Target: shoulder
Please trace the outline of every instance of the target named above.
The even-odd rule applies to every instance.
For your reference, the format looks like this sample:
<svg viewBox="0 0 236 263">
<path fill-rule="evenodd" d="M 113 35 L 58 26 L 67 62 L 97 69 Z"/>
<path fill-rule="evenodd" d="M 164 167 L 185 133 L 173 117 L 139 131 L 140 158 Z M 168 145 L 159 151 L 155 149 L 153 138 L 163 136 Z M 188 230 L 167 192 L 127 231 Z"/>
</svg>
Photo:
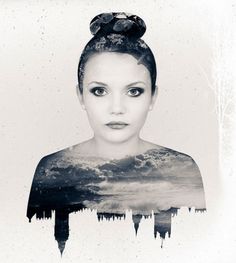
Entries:
<svg viewBox="0 0 236 263">
<path fill-rule="evenodd" d="M 61 150 L 51 153 L 41 158 L 36 168 L 35 174 L 40 175 L 41 173 L 45 174 L 45 171 L 55 168 L 61 168 L 71 166 L 76 162 L 75 159 L 79 157 L 74 153 L 74 146 L 70 146 Z"/>
<path fill-rule="evenodd" d="M 159 145 L 149 142 L 145 141 L 144 140 L 146 148 L 144 152 L 145 154 L 149 154 L 158 157 L 169 157 L 170 160 L 175 161 L 181 161 L 179 162 L 188 161 L 196 164 L 192 157 L 189 155 L 185 153 L 169 148 Z"/>
<path fill-rule="evenodd" d="M 160 165 L 167 167 L 168 167 L 173 170 L 175 169 L 178 170 L 192 171 L 192 172 L 200 174 L 200 172 L 198 166 L 193 158 L 189 155 L 185 153 L 169 148 L 163 146 L 155 145 L 156 146 L 149 150 L 144 154 L 150 155 L 152 158 L 154 160 Z"/>
<path fill-rule="evenodd" d="M 172 158 L 177 159 L 181 158 L 182 159 L 192 160 L 193 162 L 193 158 L 189 155 L 185 153 L 169 148 L 162 146 L 154 144 L 153 143 L 151 148 L 147 150 L 148 153 L 152 153 L 156 155 L 165 156 L 170 156 Z"/>
</svg>

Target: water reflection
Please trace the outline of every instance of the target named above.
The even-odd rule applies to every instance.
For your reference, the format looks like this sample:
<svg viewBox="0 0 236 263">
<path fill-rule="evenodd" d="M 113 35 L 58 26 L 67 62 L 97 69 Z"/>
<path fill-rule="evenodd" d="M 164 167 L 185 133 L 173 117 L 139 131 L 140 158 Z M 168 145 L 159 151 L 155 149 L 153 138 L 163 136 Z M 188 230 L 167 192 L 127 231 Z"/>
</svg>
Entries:
<svg viewBox="0 0 236 263">
<path fill-rule="evenodd" d="M 35 214 L 37 219 L 52 218 L 52 211 L 55 211 L 55 237 L 61 254 L 69 237 L 69 214 L 86 208 L 97 210 L 97 215 L 98 221 L 105 219 L 110 219 L 125 218 L 125 210 L 132 210 L 132 217 L 135 233 L 138 233 L 139 225 L 142 218 L 154 217 L 154 237 L 157 238 L 157 232 L 162 239 L 171 235 L 171 218 L 177 214 L 179 208 L 185 206 L 190 207 L 195 207 L 196 211 L 205 211 L 205 201 L 202 180 L 199 170 L 192 158 L 184 154 L 179 153 L 169 149 L 163 148 L 162 150 L 153 149 L 139 155 L 125 158 L 118 160 L 107 160 L 91 157 L 87 158 L 66 150 L 47 156 L 42 159 L 37 167 L 32 184 L 28 206 L 27 215 L 30 221 Z"/>
</svg>

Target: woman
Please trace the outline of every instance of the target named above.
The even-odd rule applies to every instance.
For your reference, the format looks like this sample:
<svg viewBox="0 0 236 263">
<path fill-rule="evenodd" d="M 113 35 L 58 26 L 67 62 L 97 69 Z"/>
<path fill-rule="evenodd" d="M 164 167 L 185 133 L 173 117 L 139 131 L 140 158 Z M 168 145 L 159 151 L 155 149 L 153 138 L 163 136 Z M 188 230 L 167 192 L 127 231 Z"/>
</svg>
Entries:
<svg viewBox="0 0 236 263">
<path fill-rule="evenodd" d="M 132 209 L 137 230 L 137 224 L 140 220 L 139 215 L 148 215 L 153 211 L 160 217 L 160 211 L 168 211 L 167 220 L 170 220 L 170 209 L 177 208 L 182 206 L 195 207 L 200 209 L 205 208 L 205 204 L 202 180 L 198 167 L 190 156 L 140 139 L 140 131 L 146 119 L 148 113 L 153 107 L 157 96 L 156 75 L 156 64 L 152 51 L 141 38 L 146 29 L 144 21 L 137 16 L 123 13 L 105 13 L 97 16 L 90 22 L 90 30 L 94 36 L 86 45 L 81 56 L 78 69 L 78 81 L 77 92 L 81 105 L 86 112 L 91 126 L 95 135 L 89 140 L 47 156 L 41 160 L 36 170 L 32 186 L 27 215 L 30 219 L 36 212 L 38 218 L 51 217 L 51 210 L 56 210 L 58 215 L 64 215 L 82 208 L 96 209 L 99 216 L 111 214 L 122 215 L 126 209 Z"/>
<path fill-rule="evenodd" d="M 88 115 L 89 120 L 94 132 L 94 137 L 88 141 L 76 146 L 81 153 L 88 155 L 95 154 L 95 156 L 114 158 L 120 158 L 126 155 L 132 155 L 144 152 L 158 146 L 140 139 L 139 133 L 145 121 L 148 111 L 151 110 L 156 98 L 156 66 L 154 57 L 150 49 L 140 38 L 145 31 L 145 25 L 143 21 L 136 16 L 130 16 L 120 13 L 101 14 L 93 19 L 90 26 L 91 32 L 96 35 L 92 39 L 86 46 L 81 57 L 78 70 L 79 84 L 77 91 L 81 103 Z"/>
</svg>

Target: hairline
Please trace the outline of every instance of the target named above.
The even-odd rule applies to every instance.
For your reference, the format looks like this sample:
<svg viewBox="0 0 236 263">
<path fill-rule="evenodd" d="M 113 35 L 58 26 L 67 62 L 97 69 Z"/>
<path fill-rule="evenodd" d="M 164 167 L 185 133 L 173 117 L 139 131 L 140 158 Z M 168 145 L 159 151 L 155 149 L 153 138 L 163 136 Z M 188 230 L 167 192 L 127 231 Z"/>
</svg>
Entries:
<svg viewBox="0 0 236 263">
<path fill-rule="evenodd" d="M 83 65 L 83 69 L 85 72 L 85 70 L 86 65 L 90 59 L 91 58 L 97 55 L 99 55 L 105 53 L 116 53 L 120 55 L 129 55 L 136 59 L 138 65 L 142 64 L 147 70 L 149 74 L 151 85 L 151 96 L 153 96 L 156 88 L 153 89 L 152 85 L 153 86 L 151 73 L 147 66 L 146 67 L 145 63 L 142 63 L 141 58 L 137 59 L 134 54 L 132 54 L 128 52 L 117 50 L 107 50 L 95 51 L 93 50 L 90 55 L 89 53 L 88 53 L 85 58 L 82 64 Z M 81 82 L 80 80 L 78 87 L 81 94 L 83 94 L 83 84 L 81 88 Z M 78 69 L 79 72 L 80 68 L 80 66 Z M 82 56 L 84 52 L 83 50 L 82 54 Z M 154 85 L 156 86 L 155 83 Z M 83 79 L 84 81 L 84 78 Z"/>
</svg>

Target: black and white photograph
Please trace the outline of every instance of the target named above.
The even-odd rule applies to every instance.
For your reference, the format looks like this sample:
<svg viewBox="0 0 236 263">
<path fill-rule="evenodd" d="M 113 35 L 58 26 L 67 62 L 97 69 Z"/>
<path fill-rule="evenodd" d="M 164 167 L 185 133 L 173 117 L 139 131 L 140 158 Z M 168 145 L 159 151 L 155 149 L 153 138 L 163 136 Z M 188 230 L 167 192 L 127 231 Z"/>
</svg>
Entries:
<svg viewBox="0 0 236 263">
<path fill-rule="evenodd" d="M 235 21 L 235 5 L 230 1 L 183 1 L 179 3 L 172 1 L 69 1 L 63 0 L 23 1 L 0 1 L 1 64 L 1 136 L 2 140 L 1 167 L 3 210 L 1 214 L 2 241 L 0 259 L 4 262 L 166 262 L 235 262 L 234 250 L 235 236 L 230 232 L 235 226 L 235 213 L 232 208 L 234 198 L 235 170 L 233 165 L 235 157 L 235 75 L 234 71 L 236 35 L 233 29 Z"/>
</svg>

